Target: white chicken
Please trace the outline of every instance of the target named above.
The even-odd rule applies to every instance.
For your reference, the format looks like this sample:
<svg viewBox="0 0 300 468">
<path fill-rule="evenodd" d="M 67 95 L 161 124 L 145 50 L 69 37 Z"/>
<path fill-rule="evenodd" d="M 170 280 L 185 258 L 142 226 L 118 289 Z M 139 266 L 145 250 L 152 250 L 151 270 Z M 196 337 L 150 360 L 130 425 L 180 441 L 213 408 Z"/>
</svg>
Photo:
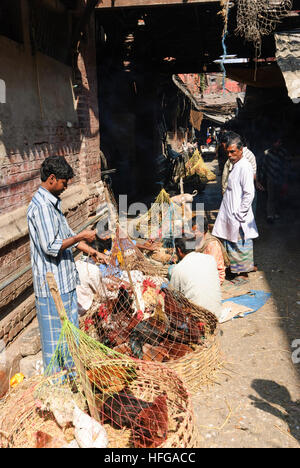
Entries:
<svg viewBox="0 0 300 468">
<path fill-rule="evenodd" d="M 84 397 L 81 393 L 73 393 L 67 386 L 51 385 L 43 385 L 35 391 L 35 399 L 36 407 L 42 411 L 48 411 L 52 413 L 57 423 L 64 432 L 68 425 L 72 424 L 75 429 L 75 440 L 70 443 L 62 448 L 106 448 L 108 445 L 108 439 L 106 431 L 104 427 L 94 419 L 84 412 L 86 408 L 86 401 Z"/>
<path fill-rule="evenodd" d="M 73 424 L 75 428 L 75 438 L 80 448 L 106 448 L 108 445 L 108 438 L 107 433 L 105 429 L 101 424 L 78 408 L 76 404 L 75 406 L 73 416 Z"/>
</svg>

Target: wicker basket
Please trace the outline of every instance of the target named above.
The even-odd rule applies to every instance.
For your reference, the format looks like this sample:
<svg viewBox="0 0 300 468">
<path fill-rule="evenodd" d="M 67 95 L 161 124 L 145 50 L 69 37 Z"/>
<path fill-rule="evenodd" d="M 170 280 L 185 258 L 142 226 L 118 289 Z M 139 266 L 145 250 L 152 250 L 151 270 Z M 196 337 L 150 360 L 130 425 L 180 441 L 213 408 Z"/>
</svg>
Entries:
<svg viewBox="0 0 300 468">
<path fill-rule="evenodd" d="M 198 346 L 194 352 L 186 355 L 178 360 L 163 364 L 176 371 L 179 376 L 188 390 L 192 395 L 198 393 L 206 385 L 212 384 L 218 371 L 222 366 L 222 357 L 219 343 L 216 335 L 215 334 L 207 339 L 206 343 L 202 346 Z"/>
<path fill-rule="evenodd" d="M 178 377 L 175 372 L 167 368 L 163 365 L 151 364 L 151 372 L 147 363 L 140 361 L 137 364 L 140 375 L 148 375 L 142 379 L 142 383 L 138 380 L 131 384 L 130 388 L 136 397 L 149 401 L 153 401 L 158 394 L 165 390 L 168 395 L 168 414 L 170 423 L 168 437 L 166 441 L 159 448 L 196 448 L 200 446 L 201 440 L 198 430 L 195 424 L 195 419 L 190 395 L 182 382 Z M 120 448 L 130 446 L 130 435 L 128 436 L 129 431 L 112 430 L 110 426 L 109 430 L 110 442 L 110 448 Z"/>
<path fill-rule="evenodd" d="M 195 393 L 199 392 L 200 388 L 213 382 L 215 374 L 222 366 L 223 359 L 221 353 L 217 337 L 218 333 L 218 321 L 214 314 L 203 308 L 197 306 L 189 301 L 179 293 L 176 293 L 180 299 L 181 307 L 188 307 L 191 311 L 205 326 L 205 341 L 200 344 L 193 345 L 194 351 L 187 354 L 179 358 L 172 358 L 161 363 L 171 369 L 175 370 L 182 380 L 190 393 Z M 88 334 L 96 340 L 99 340 L 98 332 L 94 325 L 89 327 Z M 94 316 L 100 304 L 95 301 L 89 312 L 89 316 Z M 84 321 L 82 318 L 80 326 L 84 327 Z M 121 353 L 127 354 L 127 350 L 122 350 Z M 158 363 L 155 360 L 151 362 Z"/>
<path fill-rule="evenodd" d="M 130 391 L 138 398 L 151 402 L 164 390 L 167 394 L 167 401 L 169 425 L 168 436 L 160 448 L 196 448 L 200 446 L 201 439 L 196 427 L 191 399 L 181 380 L 177 376 L 175 372 L 162 365 L 150 364 L 139 361 L 135 363 L 138 376 L 136 380 L 129 385 Z M 0 447 L 23 448 L 36 448 L 36 431 L 42 431 L 53 438 L 51 448 L 62 446 L 74 439 L 74 429 L 70 429 L 69 435 L 62 431 L 52 416 L 43 417 L 36 409 L 34 399 L 34 390 L 47 379 L 41 376 L 26 380 L 13 390 L 0 404 Z M 104 425 L 107 432 L 109 441 L 109 448 L 131 448 L 131 429 L 115 429 L 109 424 Z"/>
</svg>

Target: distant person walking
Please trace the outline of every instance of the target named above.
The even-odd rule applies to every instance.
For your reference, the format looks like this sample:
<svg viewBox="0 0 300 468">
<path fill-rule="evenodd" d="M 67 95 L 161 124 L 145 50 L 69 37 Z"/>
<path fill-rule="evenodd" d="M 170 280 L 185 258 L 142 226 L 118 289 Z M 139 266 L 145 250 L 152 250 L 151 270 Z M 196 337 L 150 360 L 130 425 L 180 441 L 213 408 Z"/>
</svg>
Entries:
<svg viewBox="0 0 300 468">
<path fill-rule="evenodd" d="M 267 149 L 264 153 L 263 159 L 259 173 L 259 181 L 261 190 L 266 190 L 267 194 L 267 220 L 271 225 L 275 220 L 279 219 L 279 213 L 280 193 L 286 189 L 288 180 L 289 158 L 289 154 L 283 146 L 282 140 L 279 137 L 273 144 L 271 148 Z"/>
<path fill-rule="evenodd" d="M 218 158 L 219 175 L 222 176 L 224 168 L 225 165 L 228 159 L 227 155 L 226 146 L 228 137 L 227 136 L 229 132 L 230 131 L 224 130 L 222 130 L 219 135 L 218 140 L 218 142 L 216 152 L 217 160 Z"/>
</svg>

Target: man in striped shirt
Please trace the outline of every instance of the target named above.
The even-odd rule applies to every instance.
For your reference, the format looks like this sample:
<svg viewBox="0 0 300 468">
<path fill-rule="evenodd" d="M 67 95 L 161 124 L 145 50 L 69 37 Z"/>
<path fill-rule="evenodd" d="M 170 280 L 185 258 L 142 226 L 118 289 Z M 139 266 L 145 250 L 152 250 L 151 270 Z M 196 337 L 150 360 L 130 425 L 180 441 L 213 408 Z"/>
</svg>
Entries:
<svg viewBox="0 0 300 468">
<path fill-rule="evenodd" d="M 94 260 L 106 263 L 105 256 L 88 245 L 96 236 L 96 230 L 85 230 L 76 235 L 70 228 L 65 217 L 62 212 L 60 195 L 68 187 L 68 182 L 74 175 L 72 168 L 62 156 L 52 156 L 45 159 L 41 167 L 41 185 L 33 197 L 27 212 L 27 217 L 29 232 L 34 291 L 35 292 L 37 316 L 40 330 L 44 369 L 48 368 L 57 347 L 61 330 L 60 320 L 46 280 L 46 272 L 52 272 L 54 276 L 69 319 L 75 326 L 79 326 L 76 287 L 80 282 L 71 248 L 75 247 L 85 253 L 89 253 Z M 65 367 L 72 368 L 73 362 L 66 345 L 62 344 L 60 351 L 61 367 L 53 367 L 50 372 L 56 372 Z"/>
</svg>

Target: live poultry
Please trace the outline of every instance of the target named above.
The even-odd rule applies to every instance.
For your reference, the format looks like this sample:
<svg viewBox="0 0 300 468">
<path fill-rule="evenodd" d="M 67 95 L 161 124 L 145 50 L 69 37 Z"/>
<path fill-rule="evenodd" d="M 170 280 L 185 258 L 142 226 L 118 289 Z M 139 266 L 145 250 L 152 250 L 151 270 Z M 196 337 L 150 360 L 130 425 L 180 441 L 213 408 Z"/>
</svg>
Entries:
<svg viewBox="0 0 300 468">
<path fill-rule="evenodd" d="M 100 411 L 101 423 L 109 422 L 113 427 L 118 429 L 126 427 L 132 430 L 132 436 L 135 448 L 137 448 L 148 447 L 147 448 L 159 446 L 167 437 L 168 423 L 168 413 L 166 401 L 167 397 L 165 393 L 160 394 L 152 403 L 150 403 L 137 398 L 128 391 L 124 391 L 115 394 L 108 398 L 103 405 Z"/>
<path fill-rule="evenodd" d="M 169 360 L 169 351 L 166 347 L 162 346 L 153 346 L 147 343 L 143 346 L 142 352 L 143 350 L 143 360 L 146 361 L 150 361 L 165 362 Z"/>
<path fill-rule="evenodd" d="M 133 432 L 133 440 L 135 448 L 155 448 L 159 446 L 167 439 L 168 427 L 168 419 L 167 396 L 165 392 L 160 395 L 154 400 L 152 405 L 147 408 L 144 408 L 139 414 L 136 421 L 135 429 Z"/>
<path fill-rule="evenodd" d="M 121 285 L 118 292 L 118 296 L 116 300 L 109 300 L 104 314 L 102 310 L 100 317 L 101 319 L 98 323 L 98 331 L 103 343 L 108 346 L 118 346 L 124 343 L 127 339 L 130 331 L 141 319 L 135 315 L 132 306 L 133 300 L 128 290 L 122 285 Z"/>
<path fill-rule="evenodd" d="M 158 318 L 160 316 L 155 316 L 145 320 L 139 322 L 130 333 L 129 342 L 131 350 L 134 356 L 140 359 L 143 359 L 143 347 L 145 344 L 149 344 L 153 346 L 159 345 L 167 335 L 168 329 L 168 324 Z"/>
<path fill-rule="evenodd" d="M 133 300 L 128 291 L 125 287 L 124 285 L 121 285 L 119 289 L 117 300 L 115 304 L 114 308 L 112 312 L 113 315 L 121 315 L 125 314 L 126 315 L 131 314 Z"/>
<path fill-rule="evenodd" d="M 129 342 L 132 354 L 139 359 L 145 359 L 143 348 L 146 343 L 155 347 L 159 346 L 168 352 L 164 354 L 161 348 L 158 354 L 159 360 L 167 360 L 167 355 L 172 348 L 167 342 L 165 346 L 161 343 L 166 339 L 170 342 L 176 342 L 184 345 L 197 344 L 201 344 L 205 333 L 204 325 L 198 318 L 191 315 L 187 309 L 182 311 L 179 303 L 167 289 L 164 289 L 164 311 L 160 305 L 156 307 L 155 312 L 149 319 L 139 322 L 130 333 Z M 177 349 L 177 353 L 178 357 L 182 356 L 188 352 L 193 350 L 187 346 L 185 349 Z M 152 353 L 151 351 L 145 356 L 148 360 Z"/>
<path fill-rule="evenodd" d="M 58 437 L 54 437 L 44 432 L 39 430 L 34 434 L 35 440 L 35 448 L 40 448 L 38 449 L 45 448 L 47 449 L 52 448 L 59 448 L 63 447 L 66 443 L 66 441 L 62 434 Z"/>
<path fill-rule="evenodd" d="M 101 366 L 90 369 L 86 371 L 89 379 L 92 384 L 99 390 L 103 393 L 112 393 L 119 392 L 125 388 L 128 384 L 130 382 L 136 378 L 136 373 L 134 367 L 127 367 L 119 365 L 101 365 Z"/>
<path fill-rule="evenodd" d="M 185 344 L 176 342 L 177 341 L 170 341 L 167 339 L 161 343 L 161 347 L 167 351 L 169 360 L 175 360 L 180 358 L 188 354 L 193 352 L 193 349 L 189 346 Z"/>
<path fill-rule="evenodd" d="M 175 340 L 184 344 L 201 344 L 202 341 L 205 334 L 205 325 L 195 316 L 191 315 L 188 305 L 184 303 L 180 303 L 178 299 L 176 299 L 176 295 L 171 292 L 166 288 L 163 289 L 164 295 L 165 314 L 167 315 L 169 322 L 169 328 L 168 339 Z"/>
<path fill-rule="evenodd" d="M 149 344 L 145 344 L 143 347 L 143 360 L 148 361 L 166 362 L 170 360 L 175 360 L 180 358 L 194 351 L 190 346 L 174 341 L 169 341 L 168 339 L 164 339 L 159 346 L 152 346 Z"/>
</svg>

